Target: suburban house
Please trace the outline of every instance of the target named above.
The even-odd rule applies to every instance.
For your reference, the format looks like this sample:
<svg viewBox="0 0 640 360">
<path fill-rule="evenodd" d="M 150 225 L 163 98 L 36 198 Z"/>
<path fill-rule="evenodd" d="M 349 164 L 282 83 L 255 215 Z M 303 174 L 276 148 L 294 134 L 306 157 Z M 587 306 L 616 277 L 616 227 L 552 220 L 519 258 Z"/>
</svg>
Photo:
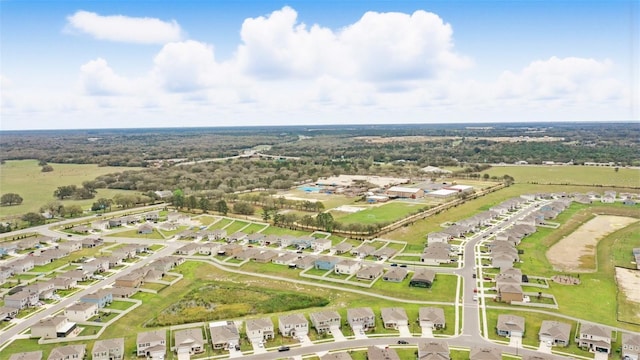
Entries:
<svg viewBox="0 0 640 360">
<path fill-rule="evenodd" d="M 377 250 L 372 254 L 376 259 L 377 260 L 385 260 L 390 258 L 396 254 L 397 250 L 387 246 L 386 246 Z"/>
<path fill-rule="evenodd" d="M 421 327 L 425 328 L 438 329 L 444 329 L 446 325 L 444 311 L 442 308 L 430 307 L 419 307 L 419 313 L 418 320 Z"/>
<path fill-rule="evenodd" d="M 288 337 L 302 337 L 308 335 L 308 322 L 304 315 L 297 313 L 293 314 L 283 315 L 279 316 L 279 321 L 278 328 L 281 335 Z"/>
<path fill-rule="evenodd" d="M 372 309 L 368 307 L 364 307 L 362 308 L 353 308 L 347 309 L 347 320 L 354 333 L 357 333 L 357 330 L 361 330 L 366 331 L 375 328 L 375 315 Z"/>
<path fill-rule="evenodd" d="M 243 247 L 241 245 L 237 244 L 228 244 L 220 247 L 218 251 L 218 255 L 231 256 L 236 256 L 239 254 L 243 251 Z"/>
<path fill-rule="evenodd" d="M 384 268 L 382 265 L 376 264 L 374 265 L 370 265 L 366 266 L 361 269 L 356 273 L 356 277 L 357 279 L 368 280 L 372 280 L 376 279 L 382 275 L 383 273 Z"/>
<path fill-rule="evenodd" d="M 137 233 L 140 234 L 152 234 L 154 229 L 150 224 L 145 224 L 147 223 L 140 225 L 137 229 Z"/>
<path fill-rule="evenodd" d="M 432 232 L 427 235 L 427 241 L 428 245 L 430 245 L 434 243 L 446 243 L 453 238 L 450 234 L 442 232 Z"/>
<path fill-rule="evenodd" d="M 17 353 L 14 354 L 9 357 L 9 360 L 42 360 L 42 350 L 38 350 L 38 351 L 25 352 Z"/>
<path fill-rule="evenodd" d="M 335 264 L 334 272 L 338 274 L 342 274 L 351 275 L 355 274 L 360 268 L 361 266 L 360 262 L 353 260 L 347 259 L 345 259 Z"/>
<path fill-rule="evenodd" d="M 113 297 L 111 291 L 106 289 L 102 289 L 90 294 L 86 295 L 80 298 L 80 302 L 92 303 L 96 304 L 99 308 L 103 308 L 109 305 L 113 301 Z"/>
<path fill-rule="evenodd" d="M 92 351 L 92 360 L 120 360 L 124 359 L 124 338 L 113 338 L 115 339 L 99 340 L 95 342 Z"/>
<path fill-rule="evenodd" d="M 208 240 L 213 241 L 220 240 L 224 239 L 227 235 L 227 234 L 226 230 L 220 229 L 216 229 L 212 231 L 211 231 L 208 236 Z"/>
<path fill-rule="evenodd" d="M 165 356 L 167 343 L 166 338 L 166 330 L 160 330 L 138 333 L 137 336 L 137 353 L 138 357 L 144 356 L 148 358 L 162 360 Z"/>
<path fill-rule="evenodd" d="M 338 244 L 332 248 L 335 254 L 339 255 L 345 253 L 350 252 L 353 247 L 352 244 L 351 244 L 347 242 L 343 242 Z"/>
<path fill-rule="evenodd" d="M 329 239 L 315 239 L 312 244 L 312 247 L 313 251 L 318 252 L 329 250 L 330 250 L 332 245 L 332 241 Z"/>
<path fill-rule="evenodd" d="M 187 354 L 191 355 L 200 353 L 204 352 L 204 340 L 201 328 L 190 328 L 192 329 L 176 330 L 174 333 L 175 347 L 175 351 L 177 355 L 183 354 Z"/>
<path fill-rule="evenodd" d="M 351 254 L 358 257 L 363 258 L 373 254 L 376 250 L 377 249 L 373 246 L 365 244 L 363 244 L 358 247 L 354 249 L 351 250 Z"/>
<path fill-rule="evenodd" d="M 323 256 L 315 260 L 315 264 L 314 265 L 315 269 L 328 270 L 333 270 L 335 266 L 335 265 L 341 260 L 336 258 L 328 256 Z"/>
<path fill-rule="evenodd" d="M 33 269 L 35 265 L 33 259 L 30 257 L 27 257 L 19 259 L 7 264 L 7 267 L 11 268 L 14 274 L 20 274 L 26 272 L 27 272 Z"/>
<path fill-rule="evenodd" d="M 147 221 L 158 221 L 160 217 L 160 215 L 159 211 L 153 211 L 151 212 L 150 212 L 143 214 L 144 219 Z"/>
<path fill-rule="evenodd" d="M 611 330 L 599 325 L 588 323 L 580 323 L 579 334 L 578 338 L 576 340 L 578 347 L 585 349 L 591 352 L 607 353 L 608 355 L 611 351 L 611 346 L 612 332 Z"/>
<path fill-rule="evenodd" d="M 64 314 L 69 320 L 77 322 L 83 322 L 87 321 L 94 316 L 98 315 L 98 307 L 96 303 L 78 302 L 66 308 Z"/>
<path fill-rule="evenodd" d="M 560 346 L 565 347 L 569 345 L 571 334 L 571 325 L 568 323 L 546 320 L 541 323 L 541 327 L 539 331 L 539 340 L 553 346 Z"/>
<path fill-rule="evenodd" d="M 499 336 L 510 337 L 514 336 L 519 337 L 523 337 L 525 330 L 525 319 L 522 317 L 513 315 L 505 314 L 500 314 L 498 317 L 496 328 L 497 333 Z"/>
<path fill-rule="evenodd" d="M 313 326 L 318 333 L 330 332 L 332 327 L 337 328 L 341 328 L 341 317 L 339 313 L 335 311 L 329 310 L 327 311 L 316 312 L 310 314 L 310 318 Z"/>
<path fill-rule="evenodd" d="M 260 252 L 261 251 L 256 248 L 247 248 L 235 256 L 234 257 L 235 259 L 242 260 L 250 260 L 256 258 L 254 257 L 260 253 Z"/>
<path fill-rule="evenodd" d="M 278 253 L 274 251 L 270 250 L 266 250 L 255 255 L 254 257 L 254 261 L 260 263 L 266 263 L 271 262 L 274 258 L 278 257 Z"/>
<path fill-rule="evenodd" d="M 84 270 L 70 270 L 58 276 L 72 279 L 76 281 L 76 282 L 80 282 L 89 280 L 91 276 L 91 272 Z"/>
<path fill-rule="evenodd" d="M 83 269 L 90 272 L 90 273 L 103 272 L 107 270 L 109 270 L 109 259 L 106 257 L 99 257 L 91 260 L 83 264 Z"/>
<path fill-rule="evenodd" d="M 343 351 L 343 352 L 328 353 L 322 356 L 320 356 L 320 360 L 352 360 L 351 354 L 350 356 L 349 353 Z"/>
<path fill-rule="evenodd" d="M 397 329 L 401 326 L 408 326 L 408 317 L 404 308 L 398 307 L 394 307 L 390 308 L 381 308 L 381 314 L 383 322 L 385 328 L 390 329 Z"/>
<path fill-rule="evenodd" d="M 77 286 L 78 286 L 78 282 L 74 279 L 61 277 L 57 277 L 50 281 L 53 283 L 53 288 L 57 290 L 67 290 L 72 289 Z"/>
<path fill-rule="evenodd" d="M 252 319 L 246 320 L 245 324 L 245 328 L 247 336 L 251 342 L 262 341 L 273 339 L 275 335 L 274 330 L 274 326 L 271 318 L 267 317 L 266 318 Z"/>
<path fill-rule="evenodd" d="M 209 323 L 212 345 L 214 349 L 227 349 L 237 347 L 240 343 L 240 336 L 237 327 L 233 321 L 220 321 Z"/>
<path fill-rule="evenodd" d="M 8 318 L 11 319 L 18 315 L 19 309 L 6 306 L 2 306 L 1 308 L 0 306 L 0 320 Z"/>
<path fill-rule="evenodd" d="M 48 280 L 49 281 L 38 282 L 25 286 L 22 291 L 26 291 L 33 294 L 37 294 L 39 299 L 50 299 L 54 295 L 55 291 L 55 287 L 52 281 Z"/>
<path fill-rule="evenodd" d="M 272 262 L 275 264 L 290 266 L 295 267 L 294 261 L 298 260 L 298 256 L 297 254 L 289 253 L 284 253 L 272 259 Z"/>
<path fill-rule="evenodd" d="M 417 360 L 450 360 L 450 352 L 448 344 L 446 341 L 440 341 L 432 340 L 430 341 L 422 341 L 418 342 L 418 353 Z M 500 358 L 495 360 L 501 360 Z"/>
<path fill-rule="evenodd" d="M 395 282 L 401 282 L 406 278 L 408 274 L 408 270 L 406 268 L 400 267 L 393 267 L 393 268 L 385 273 L 382 278 L 384 281 Z"/>
<path fill-rule="evenodd" d="M 86 352 L 86 347 L 85 343 L 80 345 L 68 345 L 52 349 L 47 359 L 48 360 L 81 360 L 85 358 Z"/>
<path fill-rule="evenodd" d="M 137 288 L 121 287 L 113 287 L 112 289 L 111 287 L 112 297 L 115 298 L 128 298 L 132 296 L 139 291 L 138 290 Z"/>
<path fill-rule="evenodd" d="M 388 347 L 388 346 L 383 348 L 375 346 L 369 346 L 367 349 L 367 354 L 366 356 L 367 360 L 401 360 L 395 349 Z"/>
<path fill-rule="evenodd" d="M 239 231 L 227 236 L 227 242 L 231 243 L 240 241 L 244 239 L 247 235 L 246 233 Z"/>
<path fill-rule="evenodd" d="M 6 295 L 4 298 L 4 305 L 8 307 L 15 308 L 21 310 L 28 307 L 32 307 L 37 305 L 39 298 L 37 293 L 32 293 L 28 291 L 20 291 L 10 295 Z"/>
<path fill-rule="evenodd" d="M 197 252 L 200 245 L 201 244 L 195 243 L 189 243 L 185 245 L 184 245 L 178 249 L 174 252 L 178 255 L 182 255 L 189 256 L 193 255 Z"/>
<path fill-rule="evenodd" d="M 426 247 L 424 250 L 420 261 L 428 265 L 437 266 L 441 264 L 451 263 L 450 252 L 450 246 L 446 243 L 433 243 Z"/>
<path fill-rule="evenodd" d="M 53 339 L 66 337 L 73 333 L 77 330 L 76 323 L 70 322 L 66 316 L 58 315 L 57 316 L 46 318 L 41 320 L 31 327 L 31 337 L 34 338 Z"/>
<path fill-rule="evenodd" d="M 622 335 L 622 348 L 621 352 L 622 360 L 640 360 L 640 334 L 624 333 Z"/>
<path fill-rule="evenodd" d="M 431 288 L 432 285 L 435 279 L 435 272 L 427 269 L 420 268 L 415 270 L 409 284 L 411 286 L 418 287 Z"/>
<path fill-rule="evenodd" d="M 523 301 L 524 295 L 523 291 L 521 286 L 517 284 L 506 284 L 497 287 L 498 294 L 497 297 L 498 301 L 507 302 L 505 303 L 510 303 L 514 301 L 519 302 Z"/>
<path fill-rule="evenodd" d="M 205 255 L 209 255 L 216 254 L 220 248 L 221 245 L 219 243 L 215 243 L 207 242 L 209 243 L 204 243 L 199 246 L 198 250 L 198 254 Z"/>
<path fill-rule="evenodd" d="M 470 352 L 469 359 L 472 360 L 502 360 L 502 353 L 499 349 L 495 348 L 477 347 L 473 347 Z"/>
<path fill-rule="evenodd" d="M 311 256 L 307 255 L 294 261 L 293 264 L 296 268 L 301 269 L 308 269 L 314 267 L 316 263 L 317 259 L 315 256 Z"/>
<path fill-rule="evenodd" d="M 140 271 L 134 271 L 130 273 L 119 277 L 115 281 L 115 286 L 122 287 L 137 287 L 141 286 L 144 282 L 144 277 L 146 274 Z"/>
</svg>

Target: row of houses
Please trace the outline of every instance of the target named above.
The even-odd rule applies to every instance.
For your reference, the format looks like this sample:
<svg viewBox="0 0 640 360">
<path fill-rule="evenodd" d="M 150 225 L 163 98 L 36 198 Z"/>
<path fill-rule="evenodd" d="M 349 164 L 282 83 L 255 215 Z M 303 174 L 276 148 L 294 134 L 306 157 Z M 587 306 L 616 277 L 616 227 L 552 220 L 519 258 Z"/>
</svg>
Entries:
<svg viewBox="0 0 640 360">
<path fill-rule="evenodd" d="M 124 359 L 124 338 L 114 338 L 116 339 L 99 340 L 95 342 L 90 353 L 93 360 L 120 360 Z M 85 343 L 76 345 L 68 345 L 53 348 L 46 360 L 81 360 L 86 358 L 87 352 Z M 12 355 L 8 360 L 42 360 L 43 353 L 41 349 L 37 351 L 18 353 Z"/>
<path fill-rule="evenodd" d="M 7 242 L 0 243 L 0 256 L 9 255 L 9 254 L 21 252 L 27 250 L 34 250 L 39 248 L 44 245 L 49 245 L 53 243 L 59 239 L 57 238 L 40 235 L 37 236 L 29 237 L 17 241 Z"/>
</svg>

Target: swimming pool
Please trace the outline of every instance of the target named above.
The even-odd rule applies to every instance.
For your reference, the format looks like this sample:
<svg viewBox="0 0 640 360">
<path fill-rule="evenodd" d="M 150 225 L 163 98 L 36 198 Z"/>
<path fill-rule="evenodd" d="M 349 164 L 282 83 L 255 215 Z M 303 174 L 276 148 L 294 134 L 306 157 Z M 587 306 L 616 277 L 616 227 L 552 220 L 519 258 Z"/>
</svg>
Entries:
<svg viewBox="0 0 640 360">
<path fill-rule="evenodd" d="M 316 186 L 302 186 L 297 189 L 307 192 L 320 192 L 322 189 L 322 187 Z"/>
</svg>

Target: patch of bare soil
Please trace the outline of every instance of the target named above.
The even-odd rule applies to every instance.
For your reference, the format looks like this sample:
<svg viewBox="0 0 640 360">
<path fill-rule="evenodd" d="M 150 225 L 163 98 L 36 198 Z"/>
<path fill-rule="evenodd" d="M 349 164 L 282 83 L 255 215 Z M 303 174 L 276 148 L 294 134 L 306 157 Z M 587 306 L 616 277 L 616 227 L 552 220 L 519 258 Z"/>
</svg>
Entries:
<svg viewBox="0 0 640 360">
<path fill-rule="evenodd" d="M 616 267 L 616 277 L 619 288 L 623 291 L 626 297 L 630 301 L 635 302 L 640 304 L 640 270 L 634 270 L 623 268 Z"/>
<path fill-rule="evenodd" d="M 595 259 L 597 242 L 609 234 L 625 227 L 637 221 L 635 218 L 605 215 L 596 216 L 596 217 L 585 223 L 573 232 L 552 246 L 547 252 L 546 256 L 555 269 L 559 271 L 572 272 L 591 272 L 596 270 L 596 264 Z"/>
</svg>

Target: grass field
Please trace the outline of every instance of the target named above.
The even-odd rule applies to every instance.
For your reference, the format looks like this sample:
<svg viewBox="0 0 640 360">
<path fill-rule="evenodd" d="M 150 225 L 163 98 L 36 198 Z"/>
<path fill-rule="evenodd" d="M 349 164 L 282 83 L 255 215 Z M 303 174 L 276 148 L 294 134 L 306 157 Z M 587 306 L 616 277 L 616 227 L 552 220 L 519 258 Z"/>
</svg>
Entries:
<svg viewBox="0 0 640 360">
<path fill-rule="evenodd" d="M 579 273 L 581 284 L 576 286 L 560 285 L 550 281 L 550 288 L 543 291 L 554 295 L 559 305 L 558 311 L 563 314 L 614 326 L 625 328 L 635 331 L 640 331 L 640 326 L 617 321 L 617 307 L 623 312 L 633 312 L 638 307 L 617 296 L 618 291 L 615 280 L 614 262 L 616 258 L 614 254 L 619 254 L 618 248 L 629 248 L 637 239 L 638 222 L 628 227 L 610 234 L 598 242 L 597 253 L 598 271 L 593 273 Z M 546 252 L 549 247 L 573 231 L 596 214 L 603 214 L 639 217 L 637 209 L 615 205 L 598 205 L 590 206 L 578 204 L 573 204 L 555 220 L 562 224 L 558 229 L 547 229 L 539 228 L 537 233 L 524 239 L 518 247 L 525 251 L 521 258 L 523 262 L 515 265 L 521 268 L 524 274 L 550 276 L 557 274 L 552 268 L 546 257 Z"/>
<path fill-rule="evenodd" d="M 494 176 L 501 177 L 506 174 L 510 175 L 514 178 L 516 183 L 560 184 L 593 185 L 600 185 L 630 187 L 640 187 L 640 170 L 634 169 L 621 168 L 616 172 L 613 167 L 570 166 L 496 166 L 481 172 Z"/>
<path fill-rule="evenodd" d="M 371 206 L 370 208 L 354 213 L 344 213 L 332 211 L 333 215 L 338 222 L 349 224 L 350 223 L 370 224 L 381 223 L 390 223 L 403 218 L 412 213 L 417 212 L 426 205 L 420 203 L 398 202 L 391 202 L 380 206 Z"/>
<path fill-rule="evenodd" d="M 39 210 L 40 207 L 49 201 L 54 200 L 53 193 L 59 186 L 74 185 L 81 187 L 83 181 L 92 180 L 101 175 L 138 169 L 139 168 L 109 167 L 100 167 L 96 165 L 64 164 L 50 164 L 55 170 L 43 174 L 37 160 L 18 160 L 14 161 L 8 161 L 0 166 L 0 188 L 3 193 L 17 193 L 24 199 L 21 205 L 5 207 L 0 207 L 0 219 L 10 216 Z M 110 189 L 99 189 L 96 198 L 111 198 L 118 193 L 136 193 L 138 192 Z M 66 200 L 61 203 L 65 205 L 77 204 L 87 209 L 96 199 L 87 200 Z"/>
<path fill-rule="evenodd" d="M 226 228 L 224 229 L 226 230 L 228 235 L 230 235 L 238 231 L 248 225 L 249 223 L 242 221 L 240 221 L 236 220 Z"/>
</svg>

